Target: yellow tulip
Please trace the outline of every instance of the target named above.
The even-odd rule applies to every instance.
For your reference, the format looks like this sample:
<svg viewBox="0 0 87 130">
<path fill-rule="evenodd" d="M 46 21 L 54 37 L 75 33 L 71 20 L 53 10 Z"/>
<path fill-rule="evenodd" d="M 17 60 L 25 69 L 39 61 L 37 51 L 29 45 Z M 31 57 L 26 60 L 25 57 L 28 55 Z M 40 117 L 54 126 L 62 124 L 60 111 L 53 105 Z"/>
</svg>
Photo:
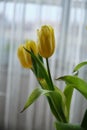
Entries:
<svg viewBox="0 0 87 130">
<path fill-rule="evenodd" d="M 25 55 L 24 56 L 24 51 L 23 44 L 22 44 L 18 47 L 17 54 L 17 55 L 22 66 L 22 67 L 27 68 L 29 68 L 29 66 L 26 62 Z"/>
<path fill-rule="evenodd" d="M 37 48 L 37 46 L 34 41 L 30 40 L 30 42 L 28 39 L 24 45 L 22 43 L 19 47 L 17 53 L 19 60 L 21 64 L 24 68 L 32 68 L 32 61 L 31 56 L 24 48 L 24 46 L 27 50 L 31 51 L 32 50 L 35 55 L 38 53 Z"/>
<path fill-rule="evenodd" d="M 51 56 L 54 52 L 55 46 L 55 42 L 54 29 L 50 26 L 45 25 L 40 28 L 42 29 L 37 30 L 38 40 L 38 49 L 39 53 L 42 57 L 47 58 Z"/>
<path fill-rule="evenodd" d="M 24 46 L 27 50 L 32 51 L 33 51 L 33 52 L 36 56 L 38 52 L 37 46 L 35 42 L 31 40 L 27 40 Z M 32 67 L 32 62 L 31 55 L 25 50 L 24 49 L 25 53 L 24 52 L 26 61 L 30 68 Z"/>
</svg>

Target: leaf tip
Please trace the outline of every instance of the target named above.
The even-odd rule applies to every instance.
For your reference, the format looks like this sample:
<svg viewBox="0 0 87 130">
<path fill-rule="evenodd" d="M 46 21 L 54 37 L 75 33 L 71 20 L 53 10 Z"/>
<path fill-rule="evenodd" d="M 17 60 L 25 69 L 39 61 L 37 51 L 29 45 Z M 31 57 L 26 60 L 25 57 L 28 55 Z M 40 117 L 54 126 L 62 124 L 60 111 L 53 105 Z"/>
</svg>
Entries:
<svg viewBox="0 0 87 130">
<path fill-rule="evenodd" d="M 23 113 L 25 109 L 24 107 L 20 112 L 21 113 Z"/>
<path fill-rule="evenodd" d="M 73 73 L 74 76 L 78 76 L 79 72 L 79 71 L 74 69 L 72 73 Z"/>
<path fill-rule="evenodd" d="M 76 70 L 75 69 L 71 72 L 74 73 Z"/>
<path fill-rule="evenodd" d="M 55 78 L 55 80 L 61 80 L 61 77 L 57 77 L 59 78 Z"/>
</svg>

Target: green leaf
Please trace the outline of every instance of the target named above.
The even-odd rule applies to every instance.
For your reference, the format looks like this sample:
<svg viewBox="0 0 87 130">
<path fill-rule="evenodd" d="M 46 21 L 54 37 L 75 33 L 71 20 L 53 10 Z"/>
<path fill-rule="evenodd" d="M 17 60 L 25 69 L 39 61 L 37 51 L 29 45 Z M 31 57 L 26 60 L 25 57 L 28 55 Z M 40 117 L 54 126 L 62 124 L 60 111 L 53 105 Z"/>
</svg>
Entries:
<svg viewBox="0 0 87 130">
<path fill-rule="evenodd" d="M 87 109 L 86 111 L 83 118 L 81 125 L 85 130 L 87 130 Z"/>
<path fill-rule="evenodd" d="M 42 96 L 40 95 L 45 95 L 47 98 L 52 112 L 56 118 L 57 120 L 61 120 L 62 121 L 67 122 L 66 119 L 67 121 L 65 114 L 64 107 L 65 103 L 63 98 L 65 97 L 62 97 L 61 92 L 56 89 L 55 91 L 45 90 L 40 88 L 36 88 L 36 90 L 35 88 L 29 97 L 26 103 L 25 104 L 25 105 L 22 111 L 20 112 L 22 112 L 28 108 L 34 101 L 37 101 L 35 100 L 39 98 L 38 97 Z"/>
<path fill-rule="evenodd" d="M 86 82 L 80 78 L 79 78 L 75 76 L 72 76 L 68 75 L 66 76 L 60 77 L 56 80 L 62 80 L 68 83 L 69 85 L 70 86 L 76 88 L 87 100 L 87 82 Z"/>
<path fill-rule="evenodd" d="M 41 72 L 40 71 L 40 65 L 39 67 L 38 62 L 35 62 L 37 61 L 33 58 L 32 57 L 33 68 L 34 69 L 32 69 L 34 73 L 36 76 L 36 77 L 44 79 L 42 78 L 44 78 Z M 44 64 L 43 59 L 38 53 L 37 59 L 38 57 L 38 61 L 39 59 L 42 63 L 43 64 Z"/>
<path fill-rule="evenodd" d="M 64 123 L 56 122 L 55 123 L 56 130 L 84 130 L 84 128 L 82 128 L 82 127 L 78 125 L 73 125 L 68 123 Z"/>
<path fill-rule="evenodd" d="M 38 57 L 43 64 L 44 64 L 42 56 L 41 57 L 38 53 Z"/>
<path fill-rule="evenodd" d="M 61 92 L 62 91 L 57 88 L 55 88 L 55 90 L 50 93 L 45 94 L 47 95 L 47 98 L 48 96 L 51 102 L 50 107 L 54 107 L 54 109 L 56 113 L 57 120 L 64 122 L 65 122 L 69 121 L 67 119 L 67 115 L 65 114 L 67 114 L 65 101 L 65 97 L 63 93 Z M 50 102 L 49 101 L 49 103 L 50 103 Z"/>
<path fill-rule="evenodd" d="M 68 85 L 67 85 L 64 90 L 64 92 L 66 99 L 66 105 L 68 113 L 68 118 L 69 120 L 70 109 L 71 101 L 74 88 Z"/>
<path fill-rule="evenodd" d="M 44 95 L 47 93 L 52 92 L 48 90 L 44 90 L 40 88 L 36 88 L 36 90 L 35 88 L 29 97 L 26 103 L 25 104 L 25 105 L 22 111 L 20 112 L 22 112 L 26 109 L 37 99 L 38 99 L 39 96 Z"/>
<path fill-rule="evenodd" d="M 87 65 L 87 61 L 85 61 L 80 63 L 74 68 L 73 72 L 75 72 L 79 70 L 79 69 L 85 65 Z"/>
<path fill-rule="evenodd" d="M 48 96 L 47 95 L 47 99 L 52 113 L 57 120 L 61 121 L 57 113 L 57 111 L 55 111 L 55 108 L 53 103 L 50 97 Z"/>
<path fill-rule="evenodd" d="M 43 79 L 44 78 L 47 82 L 49 85 L 50 86 L 51 85 L 49 77 L 45 68 L 43 64 L 38 57 L 36 57 L 31 51 L 30 55 L 31 54 L 32 59 L 34 59 L 38 65 L 39 67 L 39 76 L 42 76 L 40 77 L 36 77 L 38 78 L 42 78 Z"/>
</svg>

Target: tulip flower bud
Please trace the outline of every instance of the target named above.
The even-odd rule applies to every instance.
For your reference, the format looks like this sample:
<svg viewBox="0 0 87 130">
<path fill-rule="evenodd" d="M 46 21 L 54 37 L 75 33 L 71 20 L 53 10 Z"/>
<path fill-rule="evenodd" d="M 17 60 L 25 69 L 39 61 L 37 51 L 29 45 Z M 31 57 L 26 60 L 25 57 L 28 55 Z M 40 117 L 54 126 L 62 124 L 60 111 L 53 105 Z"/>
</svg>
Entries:
<svg viewBox="0 0 87 130">
<path fill-rule="evenodd" d="M 39 53 L 42 57 L 47 58 L 51 56 L 54 52 L 55 47 L 55 43 L 54 30 L 51 26 L 43 25 L 45 26 L 42 26 L 40 30 L 37 30 L 38 40 L 38 49 Z"/>
<path fill-rule="evenodd" d="M 29 66 L 26 62 L 26 59 L 25 58 L 23 45 L 21 44 L 18 49 L 17 51 L 17 55 L 22 66 L 22 67 L 27 68 L 29 68 Z"/>
<path fill-rule="evenodd" d="M 31 49 L 36 56 L 37 52 L 38 54 L 37 47 L 34 41 L 30 40 L 32 41 L 25 41 L 27 42 L 23 45 L 20 45 L 17 52 L 18 57 L 21 64 L 24 68 L 31 68 L 32 66 L 32 61 L 31 56 L 24 48 L 24 46 L 27 50 L 31 51 Z"/>
<path fill-rule="evenodd" d="M 33 51 L 33 52 L 36 56 L 38 52 L 37 46 L 35 42 L 31 40 L 27 40 L 24 46 L 27 50 L 32 51 Z M 31 55 L 25 50 L 24 49 L 25 53 L 24 52 L 26 61 L 30 68 L 32 67 L 32 62 Z"/>
</svg>

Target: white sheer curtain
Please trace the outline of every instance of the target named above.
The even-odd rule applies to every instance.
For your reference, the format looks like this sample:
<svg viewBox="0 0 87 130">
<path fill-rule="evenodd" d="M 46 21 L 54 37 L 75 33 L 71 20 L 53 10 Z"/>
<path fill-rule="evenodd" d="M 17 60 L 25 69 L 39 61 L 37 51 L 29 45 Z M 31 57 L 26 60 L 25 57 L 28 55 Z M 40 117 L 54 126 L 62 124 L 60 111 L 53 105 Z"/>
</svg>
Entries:
<svg viewBox="0 0 87 130">
<path fill-rule="evenodd" d="M 36 31 L 41 25 L 45 24 L 49 24 L 53 26 L 55 30 L 56 44 L 56 51 L 54 55 L 50 59 L 50 68 L 52 73 L 53 79 L 59 76 L 66 74 L 71 74 L 74 66 L 79 62 L 87 59 L 86 51 L 87 47 L 87 32 L 86 28 L 87 24 L 87 0 L 47 0 L 41 0 L 43 1 L 37 0 L 12 0 L 14 1 L 6 0 L 2 0 L 0 3 L 0 129 L 11 130 L 54 130 L 53 123 L 53 117 L 50 111 L 49 107 L 45 98 L 41 97 L 27 110 L 24 113 L 20 114 L 20 112 L 23 107 L 28 96 L 31 92 L 38 84 L 34 76 L 30 70 L 23 69 L 20 65 L 17 56 L 17 49 L 20 43 L 23 43 L 27 39 L 32 39 L 36 40 Z M 87 106 L 86 100 L 75 90 L 73 96 L 71 108 L 71 123 L 79 123 Z M 86 80 L 87 71 L 85 67 L 80 75 Z M 62 90 L 64 84 L 60 82 L 55 82 Z"/>
</svg>

